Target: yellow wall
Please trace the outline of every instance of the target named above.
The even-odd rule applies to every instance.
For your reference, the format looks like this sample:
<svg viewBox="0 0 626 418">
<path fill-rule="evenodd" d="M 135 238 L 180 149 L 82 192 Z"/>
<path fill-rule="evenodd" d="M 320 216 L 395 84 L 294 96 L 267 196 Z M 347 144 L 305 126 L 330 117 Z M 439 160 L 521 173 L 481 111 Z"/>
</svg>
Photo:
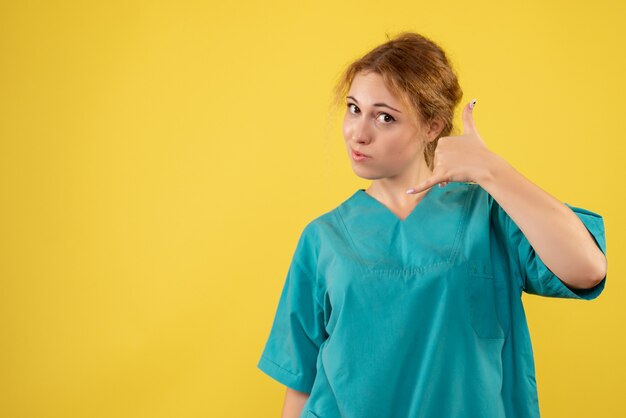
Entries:
<svg viewBox="0 0 626 418">
<path fill-rule="evenodd" d="M 617 0 L 488 2 L 484 1 L 378 2 L 320 0 L 315 2 L 165 2 L 1 1 L 0 15 L 0 417 L 64 417 L 279 417 L 285 388 L 256 369 L 297 239 L 304 225 L 369 183 L 352 174 L 337 116 L 327 113 L 331 86 L 348 62 L 402 30 L 418 31 L 440 42 L 456 66 L 464 93 L 463 104 L 477 96 L 474 118 L 486 145 L 560 200 L 604 215 L 610 268 L 604 293 L 593 303 L 523 295 L 534 345 L 540 403 L 544 417 L 626 417 L 623 399 L 625 366 L 624 206 L 625 54 L 624 3 Z"/>
</svg>

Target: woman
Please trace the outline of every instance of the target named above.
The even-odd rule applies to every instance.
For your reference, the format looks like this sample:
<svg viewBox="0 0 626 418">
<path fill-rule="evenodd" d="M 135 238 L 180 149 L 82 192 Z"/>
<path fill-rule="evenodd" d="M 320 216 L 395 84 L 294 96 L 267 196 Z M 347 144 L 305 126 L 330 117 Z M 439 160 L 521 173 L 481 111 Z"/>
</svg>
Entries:
<svg viewBox="0 0 626 418">
<path fill-rule="evenodd" d="M 290 266 L 267 343 L 257 367 L 288 387 L 282 417 L 356 418 L 417 417 L 539 417 L 532 346 L 521 299 L 522 291 L 543 296 L 592 300 L 603 291 L 607 268 L 603 218 L 597 214 L 559 201 L 528 180 L 484 145 L 472 116 L 475 100 L 463 107 L 463 135 L 451 136 L 454 110 L 463 94 L 445 53 L 433 41 L 414 33 L 404 33 L 368 53 L 348 67 L 334 92 L 347 106 L 342 130 L 352 167 L 357 176 L 372 180 L 368 189 L 359 189 L 337 207 L 311 221 L 302 232 Z"/>
</svg>

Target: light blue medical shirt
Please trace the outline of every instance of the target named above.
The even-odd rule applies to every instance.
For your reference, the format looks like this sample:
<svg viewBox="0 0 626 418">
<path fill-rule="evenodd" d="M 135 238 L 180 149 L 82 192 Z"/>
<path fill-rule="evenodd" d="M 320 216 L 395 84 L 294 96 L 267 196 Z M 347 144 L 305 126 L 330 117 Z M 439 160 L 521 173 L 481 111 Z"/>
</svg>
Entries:
<svg viewBox="0 0 626 418">
<path fill-rule="evenodd" d="M 523 292 L 550 297 L 592 300 L 604 290 L 606 277 L 595 288 L 583 290 L 570 289 L 545 266 L 519 228 L 490 195 L 476 183 L 453 182 L 442 188 L 432 187 L 405 220 L 401 220 L 385 205 L 361 189 L 335 208 L 311 221 L 302 231 L 285 281 L 269 336 L 257 367 L 279 382 L 295 390 L 311 393 L 300 417 L 339 418 L 447 417 L 532 418 L 540 416 L 531 341 L 521 298 Z M 606 247 L 603 219 L 599 214 L 564 203 L 580 218 L 605 255 Z"/>
</svg>

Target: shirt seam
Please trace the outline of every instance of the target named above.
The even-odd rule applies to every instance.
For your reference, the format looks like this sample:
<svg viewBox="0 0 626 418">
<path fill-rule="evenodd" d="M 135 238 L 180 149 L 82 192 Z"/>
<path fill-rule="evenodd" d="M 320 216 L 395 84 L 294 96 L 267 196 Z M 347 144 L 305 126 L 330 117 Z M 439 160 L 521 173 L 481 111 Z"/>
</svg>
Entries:
<svg viewBox="0 0 626 418">
<path fill-rule="evenodd" d="M 300 378 L 303 375 L 294 373 L 293 372 L 281 366 L 277 363 L 264 355 L 260 356 L 267 361 L 268 361 L 273 364 L 273 365 L 286 372 L 293 376 Z"/>
</svg>

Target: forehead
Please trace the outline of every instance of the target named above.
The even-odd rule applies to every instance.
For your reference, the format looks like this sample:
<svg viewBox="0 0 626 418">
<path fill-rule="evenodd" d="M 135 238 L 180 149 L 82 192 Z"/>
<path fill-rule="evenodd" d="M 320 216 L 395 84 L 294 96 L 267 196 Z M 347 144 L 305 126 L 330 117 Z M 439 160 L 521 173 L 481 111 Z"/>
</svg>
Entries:
<svg viewBox="0 0 626 418">
<path fill-rule="evenodd" d="M 402 108 L 402 101 L 392 91 L 387 88 L 381 75 L 373 72 L 364 73 L 360 72 L 354 77 L 349 90 L 348 95 L 356 98 L 361 103 L 375 103 L 382 102 L 397 108 Z"/>
</svg>

